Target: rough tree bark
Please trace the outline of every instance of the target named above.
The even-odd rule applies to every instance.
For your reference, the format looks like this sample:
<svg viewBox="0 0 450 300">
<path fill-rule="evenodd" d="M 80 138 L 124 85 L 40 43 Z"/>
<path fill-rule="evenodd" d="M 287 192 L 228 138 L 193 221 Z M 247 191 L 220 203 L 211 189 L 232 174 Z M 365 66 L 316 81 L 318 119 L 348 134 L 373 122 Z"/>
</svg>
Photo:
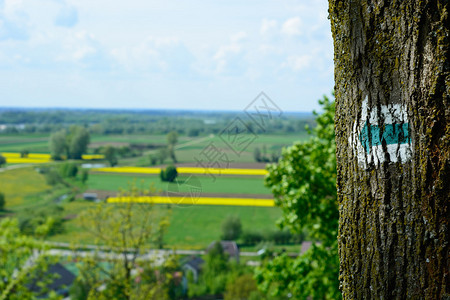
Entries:
<svg viewBox="0 0 450 300">
<path fill-rule="evenodd" d="M 450 125 L 450 72 L 448 44 L 449 38 L 449 3 L 442 0 L 406 0 L 400 1 L 366 0 L 329 0 L 329 8 L 335 51 L 336 134 L 338 173 L 337 183 L 340 214 L 339 236 L 340 280 L 344 299 L 431 299 L 450 298 L 449 286 L 449 245 Z"/>
</svg>

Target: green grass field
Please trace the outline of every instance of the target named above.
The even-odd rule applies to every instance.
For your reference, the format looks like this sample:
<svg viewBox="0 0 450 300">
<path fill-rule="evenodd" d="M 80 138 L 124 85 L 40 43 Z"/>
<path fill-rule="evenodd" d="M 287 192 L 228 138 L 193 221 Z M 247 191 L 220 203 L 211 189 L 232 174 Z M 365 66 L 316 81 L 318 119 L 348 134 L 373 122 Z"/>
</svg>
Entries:
<svg viewBox="0 0 450 300">
<path fill-rule="evenodd" d="M 126 189 L 133 181 L 138 187 L 147 188 L 153 183 L 155 188 L 159 190 L 166 190 L 173 191 L 188 192 L 188 187 L 183 183 L 187 180 L 189 180 L 189 176 L 178 176 L 179 185 L 172 183 L 161 182 L 159 176 L 150 175 L 146 176 L 114 174 L 90 174 L 88 182 L 88 188 L 97 190 L 118 191 L 119 188 Z M 263 185 L 263 177 L 240 177 L 216 176 L 215 182 L 210 176 L 198 176 L 191 180 L 193 186 L 201 188 L 202 192 L 207 193 L 227 193 L 250 194 L 270 194 L 270 190 Z"/>
<path fill-rule="evenodd" d="M 202 206 L 198 205 L 186 206 L 171 205 L 172 211 L 170 218 L 170 225 L 165 237 L 166 246 L 170 248 L 187 249 L 204 249 L 211 241 L 220 239 L 222 222 L 228 215 L 236 215 L 240 217 L 244 230 L 258 231 L 269 230 L 276 230 L 275 222 L 282 215 L 279 208 L 244 207 L 222 206 Z M 44 176 L 40 174 L 32 167 L 26 167 L 0 173 L 0 191 L 5 194 L 7 213 L 17 215 L 31 212 L 35 209 L 41 208 L 55 203 L 55 199 L 64 194 L 69 193 L 69 189 L 63 186 L 55 187 L 48 186 L 45 182 Z M 263 178 L 220 177 L 214 182 L 208 177 L 202 177 L 203 192 L 220 193 L 269 193 L 268 189 L 263 186 Z M 93 243 L 92 236 L 81 225 L 76 218 L 64 222 L 65 233 L 52 236 L 49 240 L 71 243 Z M 89 188 L 117 190 L 119 186 L 127 187 L 127 182 L 133 180 L 133 176 L 110 174 L 90 174 L 89 183 Z M 94 203 L 81 200 L 71 202 L 63 202 L 57 205 L 64 207 L 63 216 L 77 215 Z M 135 176 L 137 185 L 141 184 L 139 179 L 144 179 L 144 186 L 152 182 L 158 183 L 160 179 L 156 176 Z M 167 205 L 156 205 L 157 209 L 167 211 Z"/>
<path fill-rule="evenodd" d="M 307 134 L 303 132 L 301 134 L 283 135 L 258 135 L 245 147 L 239 148 L 229 141 L 229 146 L 224 142 L 219 135 L 197 137 L 193 138 L 184 136 L 180 136 L 176 149 L 176 155 L 179 162 L 196 162 L 196 158 L 201 159 L 201 151 L 211 143 L 216 147 L 221 149 L 228 157 L 226 158 L 231 162 L 254 162 L 253 153 L 256 147 L 261 149 L 265 146 L 269 156 L 274 151 L 279 152 L 282 147 L 290 146 L 293 142 L 303 140 L 307 138 Z M 49 153 L 49 135 L 41 134 L 32 135 L 28 134 L 12 135 L 0 135 L 0 152 L 19 152 L 26 149 L 30 152 L 37 153 Z M 166 135 L 91 135 L 91 146 L 96 147 L 110 143 L 110 144 L 149 143 L 159 145 L 163 145 L 167 143 Z M 155 154 L 158 150 L 148 150 L 143 153 L 144 157 L 131 158 L 125 159 L 119 159 L 119 165 L 141 164 L 149 164 L 148 155 Z M 253 138 L 253 136 L 246 135 L 242 135 L 242 139 Z M 233 149 L 240 153 L 235 153 Z"/>
<path fill-rule="evenodd" d="M 243 230 L 258 231 L 273 231 L 277 230 L 275 223 L 277 219 L 281 216 L 281 212 L 279 208 L 239 207 L 217 206 L 207 206 L 194 205 L 190 206 L 171 206 L 170 225 L 164 239 L 166 248 L 187 249 L 205 249 L 213 240 L 220 240 L 221 236 L 221 223 L 230 215 L 239 216 L 242 222 Z M 65 233 L 53 236 L 49 240 L 54 241 L 78 244 L 93 244 L 93 238 L 90 234 L 76 218 L 65 222 Z M 92 204 L 81 202 L 72 202 L 65 207 L 65 212 L 78 213 Z M 166 205 L 157 205 L 156 209 L 160 209 L 163 213 L 167 212 Z"/>
<path fill-rule="evenodd" d="M 259 135 L 255 137 L 248 135 L 242 135 L 242 140 L 250 139 L 248 143 L 244 143 L 242 147 L 236 145 L 232 141 L 228 141 L 228 145 L 219 135 L 207 139 L 197 138 L 199 142 L 195 144 L 195 140 L 187 143 L 185 147 L 182 142 L 178 144 L 176 152 L 177 158 L 180 162 L 196 162 L 195 158 L 201 159 L 202 157 L 201 151 L 211 143 L 216 147 L 222 150 L 227 155 L 227 159 L 231 162 L 254 162 L 253 152 L 255 148 L 259 148 L 262 151 L 265 146 L 268 157 L 273 151 L 278 152 L 284 147 L 290 146 L 295 142 L 305 140 L 307 137 L 306 132 L 299 135 Z M 225 136 L 222 137 L 226 140 Z"/>
<path fill-rule="evenodd" d="M 0 173 L 0 192 L 4 193 L 6 200 L 6 207 L 7 209 L 24 206 L 25 205 L 32 204 L 33 200 L 30 199 L 39 194 L 49 191 L 52 188 L 46 184 L 44 176 L 35 171 L 34 168 L 29 167 L 27 168 L 23 168 L 15 169 Z"/>
<path fill-rule="evenodd" d="M 275 222 L 281 215 L 280 208 L 217 206 L 172 206 L 172 210 L 169 227 L 165 237 L 167 247 L 183 249 L 204 249 L 211 241 L 220 239 L 222 222 L 228 215 L 238 215 L 245 230 L 255 231 L 276 230 Z M 44 176 L 39 174 L 33 166 L 0 172 L 0 191 L 6 195 L 6 211 L 0 213 L 0 217 L 4 214 L 11 214 L 15 216 L 54 204 L 59 196 L 73 192 L 65 186 L 52 187 L 47 185 Z M 211 143 L 226 153 L 230 162 L 254 162 L 253 153 L 256 146 L 262 150 L 265 145 L 268 157 L 273 152 L 306 138 L 306 134 L 300 135 L 259 135 L 238 155 L 216 135 L 212 136 L 191 138 L 183 136 L 179 137 L 176 153 L 179 162 L 196 162 L 195 158 L 201 158 L 201 151 Z M 77 181 L 72 182 L 80 188 L 79 194 L 86 189 L 96 190 L 117 191 L 121 188 L 126 189 L 133 181 L 138 187 L 147 188 L 152 182 L 157 189 L 184 192 L 189 191 L 185 185 L 162 183 L 157 175 L 98 174 L 89 174 L 89 179 L 85 187 Z M 215 180 L 208 176 L 197 176 L 198 182 L 192 184 L 197 187 L 201 186 L 202 193 L 212 193 L 261 194 L 270 195 L 270 190 L 263 185 L 263 177 L 235 176 L 216 176 Z M 19 152 L 26 149 L 31 152 L 48 153 L 48 135 L 0 135 L 0 152 Z M 128 143 L 150 143 L 162 145 L 166 143 L 166 135 L 149 136 L 145 135 L 123 135 L 93 136 L 91 138 L 91 145 L 96 147 L 110 143 L 120 145 Z M 64 223 L 65 233 L 50 237 L 50 240 L 72 243 L 92 243 L 92 236 L 82 227 L 77 218 L 71 218 Z M 57 205 L 64 207 L 63 216 L 75 216 L 93 204 L 79 199 L 72 202 L 63 202 Z M 149 162 L 148 156 L 156 151 L 150 150 L 144 152 L 142 157 L 119 159 L 119 165 L 137 165 L 148 166 Z M 157 209 L 166 210 L 167 205 L 156 205 Z M 189 176 L 179 176 L 179 182 L 185 181 Z"/>
<path fill-rule="evenodd" d="M 212 241 L 220 239 L 222 222 L 230 215 L 235 215 L 240 217 L 242 223 L 243 229 L 253 231 L 276 230 L 275 222 L 281 215 L 281 210 L 278 208 L 238 207 L 220 206 L 200 206 L 194 205 L 183 207 L 174 207 L 170 226 L 165 238 L 166 243 L 170 246 L 175 246 L 181 249 L 194 248 L 200 249 L 205 247 Z"/>
</svg>

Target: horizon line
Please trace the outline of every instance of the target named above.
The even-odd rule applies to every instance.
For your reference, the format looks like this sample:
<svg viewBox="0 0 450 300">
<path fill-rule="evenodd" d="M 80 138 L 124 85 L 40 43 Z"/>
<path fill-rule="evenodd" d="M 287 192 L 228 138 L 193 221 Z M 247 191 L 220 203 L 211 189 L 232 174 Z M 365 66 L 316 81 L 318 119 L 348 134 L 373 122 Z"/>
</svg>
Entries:
<svg viewBox="0 0 450 300">
<path fill-rule="evenodd" d="M 98 108 L 82 107 L 33 107 L 11 106 L 0 106 L 0 111 L 3 110 L 76 110 L 109 111 L 160 111 L 183 112 L 192 112 L 215 113 L 222 112 L 233 113 L 237 113 L 244 112 L 244 110 L 234 110 L 230 109 L 226 110 L 201 109 L 197 109 L 175 108 L 116 108 L 118 107 L 110 108 L 104 108 L 96 107 Z M 286 113 L 290 114 L 294 113 L 311 114 L 314 112 L 312 111 L 292 111 L 282 111 L 282 113 Z"/>
</svg>

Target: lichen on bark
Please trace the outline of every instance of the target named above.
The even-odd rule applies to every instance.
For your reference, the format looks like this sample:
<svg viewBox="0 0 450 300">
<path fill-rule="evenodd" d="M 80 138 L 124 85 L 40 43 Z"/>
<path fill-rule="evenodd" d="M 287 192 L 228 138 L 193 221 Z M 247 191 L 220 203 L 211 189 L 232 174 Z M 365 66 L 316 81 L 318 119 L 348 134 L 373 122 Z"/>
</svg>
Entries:
<svg viewBox="0 0 450 300">
<path fill-rule="evenodd" d="M 436 299 L 450 297 L 449 286 L 449 240 L 448 235 L 450 159 L 450 109 L 448 101 L 450 97 L 450 68 L 448 42 L 450 32 L 448 19 L 449 1 L 344 1 L 330 0 L 329 9 L 335 52 L 335 69 L 337 169 L 337 183 L 340 214 L 339 236 L 340 274 L 341 288 L 344 299 L 400 299 L 405 298 Z M 362 106 L 364 99 L 368 99 L 369 109 L 377 112 L 377 126 L 384 130 L 388 122 L 386 116 L 380 113 L 383 107 L 396 104 L 406 109 L 411 157 L 407 162 L 391 159 L 386 141 L 380 146 L 387 160 L 379 162 L 369 161 L 365 168 L 358 164 L 353 145 L 349 137 L 354 129 L 352 125 L 362 117 Z"/>
</svg>

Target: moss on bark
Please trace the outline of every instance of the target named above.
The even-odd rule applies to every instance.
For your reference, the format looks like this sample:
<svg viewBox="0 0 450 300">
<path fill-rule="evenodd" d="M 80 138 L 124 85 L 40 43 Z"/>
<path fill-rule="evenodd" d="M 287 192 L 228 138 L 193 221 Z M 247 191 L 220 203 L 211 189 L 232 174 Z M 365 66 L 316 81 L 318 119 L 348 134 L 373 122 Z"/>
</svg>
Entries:
<svg viewBox="0 0 450 300">
<path fill-rule="evenodd" d="M 450 97 L 450 67 L 448 45 L 449 34 L 448 1 L 329 1 L 329 8 L 335 51 L 336 134 L 338 170 L 337 185 L 340 210 L 339 241 L 339 253 L 341 262 L 340 279 L 344 299 L 400 299 L 404 298 L 435 299 L 450 297 L 449 286 L 448 234 L 450 159 L 450 109 L 448 101 Z M 405 162 L 393 162 L 392 156 L 382 163 L 369 162 L 364 168 L 358 164 L 353 144 L 349 141 L 354 122 L 361 119 L 363 99 L 368 99 L 369 110 L 381 111 L 382 107 L 397 104 L 405 107 L 409 126 L 411 158 Z M 380 129 L 387 123 L 384 115 L 377 113 Z M 382 150 L 387 153 L 387 144 L 382 144 Z"/>
</svg>

